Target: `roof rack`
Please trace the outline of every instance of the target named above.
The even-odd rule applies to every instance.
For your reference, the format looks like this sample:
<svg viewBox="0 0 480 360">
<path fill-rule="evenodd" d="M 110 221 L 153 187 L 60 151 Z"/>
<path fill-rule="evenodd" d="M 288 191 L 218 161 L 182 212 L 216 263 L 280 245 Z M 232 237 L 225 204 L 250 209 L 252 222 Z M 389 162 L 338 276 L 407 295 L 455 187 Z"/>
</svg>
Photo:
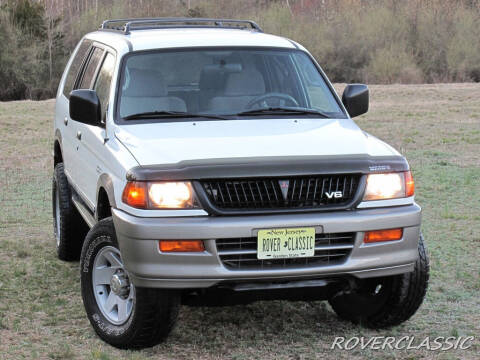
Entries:
<svg viewBox="0 0 480 360">
<path fill-rule="evenodd" d="M 264 32 L 255 22 L 248 20 L 224 19 L 200 18 L 133 18 L 131 19 L 119 19 L 105 20 L 101 25 L 100 30 L 111 31 L 117 31 L 127 35 L 133 30 L 142 30 L 164 28 L 218 28 L 251 29 L 260 32 Z"/>
</svg>

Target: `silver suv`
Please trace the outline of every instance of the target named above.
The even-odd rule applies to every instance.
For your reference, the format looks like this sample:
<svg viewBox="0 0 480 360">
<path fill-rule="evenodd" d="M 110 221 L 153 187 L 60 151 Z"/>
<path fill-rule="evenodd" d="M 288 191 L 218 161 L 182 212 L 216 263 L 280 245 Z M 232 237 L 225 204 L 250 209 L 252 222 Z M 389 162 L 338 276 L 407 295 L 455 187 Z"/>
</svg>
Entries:
<svg viewBox="0 0 480 360">
<path fill-rule="evenodd" d="M 429 267 L 420 230 L 421 210 L 414 200 L 414 183 L 407 161 L 395 149 L 361 130 L 351 119 L 368 111 L 368 87 L 360 84 L 347 85 L 341 100 L 316 61 L 298 42 L 264 33 L 255 22 L 217 19 L 160 19 L 105 20 L 100 30 L 86 35 L 79 43 L 65 69 L 56 98 L 53 192 L 54 227 L 58 257 L 63 260 L 81 259 L 81 289 L 86 312 L 94 329 L 103 340 L 119 348 L 151 347 L 164 339 L 172 329 L 181 304 L 229 304 L 269 299 L 328 300 L 339 317 L 373 328 L 391 327 L 409 319 L 421 305 L 427 289 Z"/>
</svg>

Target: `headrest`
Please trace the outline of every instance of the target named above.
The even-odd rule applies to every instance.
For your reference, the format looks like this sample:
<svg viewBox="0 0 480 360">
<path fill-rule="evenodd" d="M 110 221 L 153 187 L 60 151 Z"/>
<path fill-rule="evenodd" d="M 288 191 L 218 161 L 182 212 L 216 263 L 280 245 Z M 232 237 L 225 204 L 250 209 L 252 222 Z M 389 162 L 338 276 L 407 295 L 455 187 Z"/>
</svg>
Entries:
<svg viewBox="0 0 480 360">
<path fill-rule="evenodd" d="M 204 66 L 201 72 L 199 82 L 199 88 L 202 90 L 214 90 L 216 91 L 223 90 L 223 87 L 225 79 L 225 74 L 228 74 L 242 71 L 242 65 L 239 63 L 230 63 L 228 64 L 209 64 Z"/>
<path fill-rule="evenodd" d="M 262 74 L 258 71 L 253 69 L 249 69 L 243 71 L 239 73 L 233 73 L 228 75 L 226 82 L 225 91 L 225 95 L 230 96 L 247 96 L 265 94 L 265 85 Z"/>
<path fill-rule="evenodd" d="M 162 74 L 156 71 L 140 69 L 131 68 L 126 71 L 125 77 L 126 76 L 125 84 L 127 86 L 123 93 L 124 96 L 133 97 L 164 97 L 168 95 L 168 93 Z"/>
</svg>

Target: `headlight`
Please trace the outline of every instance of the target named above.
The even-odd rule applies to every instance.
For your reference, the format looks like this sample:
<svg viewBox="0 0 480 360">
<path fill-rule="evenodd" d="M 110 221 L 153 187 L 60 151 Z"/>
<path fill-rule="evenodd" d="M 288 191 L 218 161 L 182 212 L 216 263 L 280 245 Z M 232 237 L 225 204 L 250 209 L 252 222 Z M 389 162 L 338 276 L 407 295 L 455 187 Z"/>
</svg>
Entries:
<svg viewBox="0 0 480 360">
<path fill-rule="evenodd" d="M 367 178 L 367 184 L 363 200 L 378 200 L 400 198 L 414 196 L 414 182 L 410 171 L 405 172 L 374 174 L 369 174 Z"/>
<path fill-rule="evenodd" d="M 128 205 L 136 208 L 147 209 L 191 209 L 199 207 L 194 195 L 194 191 L 190 182 L 128 182 L 123 192 L 122 201 Z"/>
</svg>

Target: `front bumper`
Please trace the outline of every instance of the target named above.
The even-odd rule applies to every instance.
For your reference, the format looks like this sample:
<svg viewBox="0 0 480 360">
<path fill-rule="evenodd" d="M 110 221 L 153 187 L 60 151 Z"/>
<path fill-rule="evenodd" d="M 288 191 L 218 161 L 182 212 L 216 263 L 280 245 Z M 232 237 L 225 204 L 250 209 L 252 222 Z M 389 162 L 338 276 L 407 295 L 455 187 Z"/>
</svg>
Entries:
<svg viewBox="0 0 480 360">
<path fill-rule="evenodd" d="M 201 288 L 210 287 L 225 281 L 232 281 L 316 278 L 351 275 L 360 278 L 384 276 L 398 274 L 413 271 L 414 263 L 418 256 L 418 246 L 421 218 L 421 209 L 417 204 L 405 206 L 321 213 L 217 217 L 208 216 L 182 217 L 143 218 L 130 215 L 119 209 L 112 210 L 117 237 L 124 263 L 132 281 L 136 286 L 166 288 Z M 340 264 L 315 267 L 293 267 L 276 269 L 246 270 L 229 270 L 222 264 L 216 249 L 215 239 L 226 238 L 253 237 L 258 229 L 272 228 L 297 227 L 300 226 L 314 226 L 325 233 L 356 232 L 354 246 L 348 259 Z M 206 251 L 202 253 L 160 253 L 157 241 L 162 239 L 203 239 Z M 372 244 L 363 244 L 363 233 L 368 230 L 387 229 L 404 227 L 403 239 L 396 241 Z"/>
</svg>

